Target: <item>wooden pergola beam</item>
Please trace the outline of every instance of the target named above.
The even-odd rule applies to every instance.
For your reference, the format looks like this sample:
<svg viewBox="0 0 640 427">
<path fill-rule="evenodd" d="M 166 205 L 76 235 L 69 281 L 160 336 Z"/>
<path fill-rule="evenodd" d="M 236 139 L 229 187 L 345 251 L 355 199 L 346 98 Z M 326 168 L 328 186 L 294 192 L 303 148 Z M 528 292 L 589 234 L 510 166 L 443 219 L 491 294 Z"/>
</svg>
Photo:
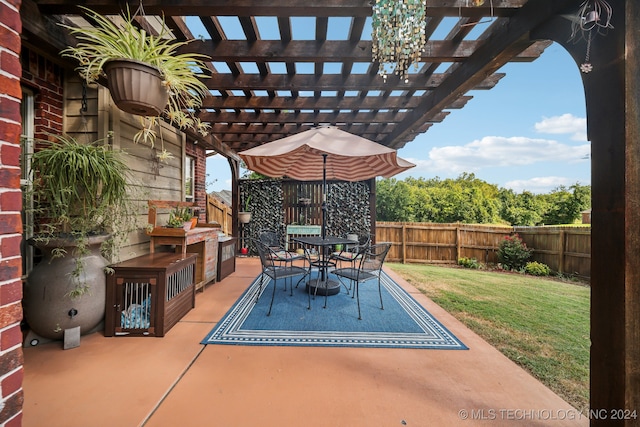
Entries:
<svg viewBox="0 0 640 427">
<path fill-rule="evenodd" d="M 178 49 L 178 53 L 195 53 L 208 55 L 212 61 L 229 62 L 240 62 L 244 61 L 255 62 L 342 62 L 346 61 L 361 62 L 370 62 L 372 55 L 372 42 L 364 40 L 356 43 L 346 40 L 328 40 L 320 42 L 313 40 L 296 40 L 292 41 L 272 40 L 257 40 L 250 42 L 243 40 L 218 40 L 208 39 L 191 43 Z M 474 40 L 468 40 L 457 42 L 450 40 L 434 40 L 427 42 L 420 59 L 425 62 L 460 62 L 465 60 L 482 45 L 484 41 Z M 549 44 L 545 42 L 535 43 L 513 57 L 512 62 L 530 62 L 538 58 Z"/>
</svg>

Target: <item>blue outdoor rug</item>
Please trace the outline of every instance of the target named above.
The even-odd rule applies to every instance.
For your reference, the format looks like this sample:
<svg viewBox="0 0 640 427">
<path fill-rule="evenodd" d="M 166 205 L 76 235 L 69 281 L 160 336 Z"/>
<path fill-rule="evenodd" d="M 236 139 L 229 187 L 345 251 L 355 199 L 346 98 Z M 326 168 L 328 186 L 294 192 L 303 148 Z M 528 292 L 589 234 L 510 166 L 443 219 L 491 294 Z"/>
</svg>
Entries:
<svg viewBox="0 0 640 427">
<path fill-rule="evenodd" d="M 267 277 L 260 300 L 255 304 L 256 293 L 259 288 L 259 276 L 201 343 L 208 344 L 286 346 L 370 347 L 431 349 L 469 349 L 384 272 L 382 276 L 384 311 L 380 307 L 377 285 L 375 279 L 360 285 L 360 297 L 362 320 L 358 320 L 356 300 L 351 298 L 343 285 L 339 294 L 328 297 L 327 308 L 323 309 L 324 295 L 311 300 L 311 310 L 307 310 L 308 300 L 304 282 L 294 289 L 291 297 L 288 286 L 284 292 L 284 279 L 278 280 L 271 316 L 266 316 L 274 284 Z M 293 278 L 294 287 L 298 278 Z"/>
</svg>

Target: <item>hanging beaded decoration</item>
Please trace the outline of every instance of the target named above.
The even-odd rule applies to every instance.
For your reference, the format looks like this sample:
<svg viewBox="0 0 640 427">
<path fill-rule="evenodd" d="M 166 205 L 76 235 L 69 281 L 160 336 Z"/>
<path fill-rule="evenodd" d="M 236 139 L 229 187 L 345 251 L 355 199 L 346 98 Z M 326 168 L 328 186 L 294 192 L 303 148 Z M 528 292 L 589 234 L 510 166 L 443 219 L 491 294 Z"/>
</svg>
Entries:
<svg viewBox="0 0 640 427">
<path fill-rule="evenodd" d="M 373 60 L 379 62 L 379 73 L 386 82 L 388 74 L 393 73 L 399 76 L 404 82 L 408 84 L 408 69 L 413 64 L 417 72 L 419 62 L 426 43 L 425 31 L 426 21 L 426 0 L 376 0 L 373 10 L 372 23 L 372 54 Z"/>
</svg>

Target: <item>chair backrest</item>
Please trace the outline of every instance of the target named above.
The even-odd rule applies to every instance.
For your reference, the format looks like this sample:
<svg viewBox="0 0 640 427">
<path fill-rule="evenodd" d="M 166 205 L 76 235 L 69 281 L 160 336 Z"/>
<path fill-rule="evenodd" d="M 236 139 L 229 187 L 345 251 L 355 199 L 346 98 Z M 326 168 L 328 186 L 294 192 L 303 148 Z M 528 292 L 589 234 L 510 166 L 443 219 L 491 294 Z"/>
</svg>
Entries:
<svg viewBox="0 0 640 427">
<path fill-rule="evenodd" d="M 386 242 L 368 246 L 364 251 L 363 249 L 363 255 L 360 261 L 360 270 L 370 272 L 380 272 L 387 255 L 391 247 L 391 243 Z"/>
<path fill-rule="evenodd" d="M 272 269 L 275 267 L 275 263 L 274 258 L 271 254 L 272 250 L 266 244 L 259 240 L 253 240 L 259 255 L 263 269 Z"/>
<path fill-rule="evenodd" d="M 349 243 L 343 246 L 342 252 L 346 252 L 359 253 L 362 248 L 366 248 L 370 244 L 371 238 L 370 240 L 370 235 L 363 235 L 359 236 L 357 240 L 353 240 L 353 243 Z M 347 239 L 348 237 L 350 235 L 347 235 Z"/>
<path fill-rule="evenodd" d="M 259 233 L 259 241 L 268 247 L 273 248 L 281 248 L 281 242 L 278 233 L 272 230 L 261 230 Z"/>
</svg>

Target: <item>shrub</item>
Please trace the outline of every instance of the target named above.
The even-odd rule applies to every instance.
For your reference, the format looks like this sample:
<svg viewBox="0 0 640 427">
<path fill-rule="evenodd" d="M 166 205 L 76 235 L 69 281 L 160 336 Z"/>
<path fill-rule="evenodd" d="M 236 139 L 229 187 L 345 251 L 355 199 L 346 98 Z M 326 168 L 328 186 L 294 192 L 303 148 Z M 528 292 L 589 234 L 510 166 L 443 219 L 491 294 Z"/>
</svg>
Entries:
<svg viewBox="0 0 640 427">
<path fill-rule="evenodd" d="M 505 236 L 503 240 L 500 242 L 497 255 L 499 261 L 505 269 L 512 270 L 521 270 L 526 264 L 531 255 L 532 250 L 527 247 L 518 234 L 515 234 L 511 236 Z"/>
<path fill-rule="evenodd" d="M 532 262 L 528 262 L 525 267 L 525 272 L 528 274 L 538 276 L 550 276 L 550 268 L 546 264 L 537 262 L 536 260 Z"/>
<path fill-rule="evenodd" d="M 476 269 L 480 269 L 482 267 L 481 263 L 478 262 L 477 259 L 473 258 L 462 257 L 458 259 L 458 265 L 462 266 L 466 268 Z"/>
</svg>

